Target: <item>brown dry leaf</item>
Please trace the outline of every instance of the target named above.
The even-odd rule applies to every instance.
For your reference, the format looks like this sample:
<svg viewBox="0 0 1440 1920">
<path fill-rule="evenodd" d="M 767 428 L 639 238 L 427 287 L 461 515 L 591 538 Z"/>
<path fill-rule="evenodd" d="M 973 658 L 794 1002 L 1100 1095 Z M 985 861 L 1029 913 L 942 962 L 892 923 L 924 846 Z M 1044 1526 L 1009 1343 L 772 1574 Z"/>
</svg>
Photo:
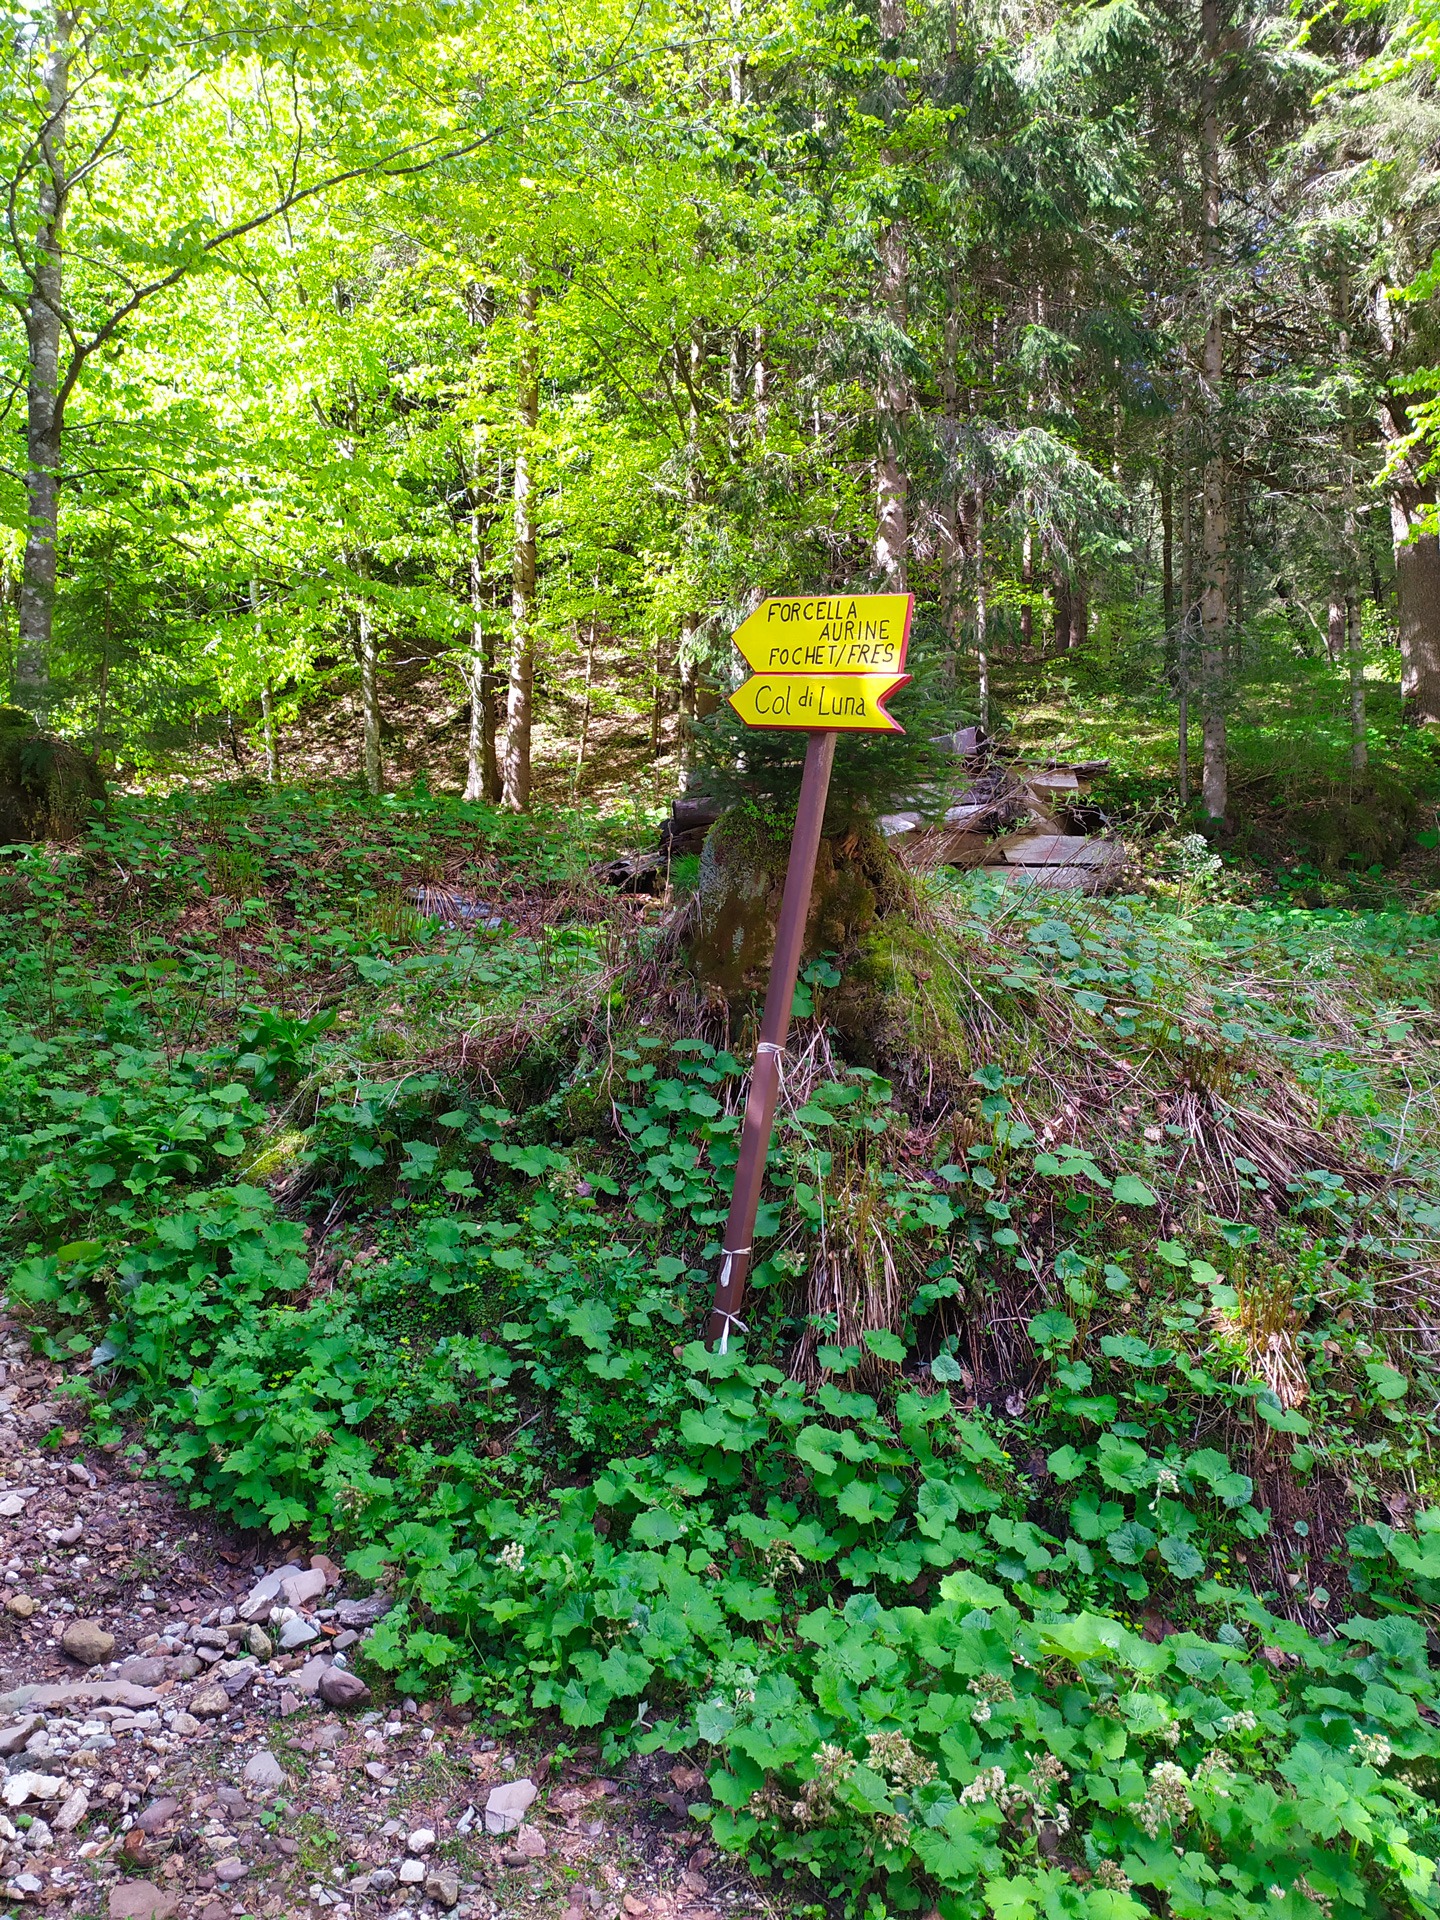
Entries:
<svg viewBox="0 0 1440 1920">
<path fill-rule="evenodd" d="M 546 1808 L 550 1813 L 562 1816 L 577 1812 L 599 1799 L 603 1798 L 609 1790 L 609 1783 L 601 1779 L 595 1778 L 586 1782 L 561 1788 L 550 1795 Z"/>
<path fill-rule="evenodd" d="M 678 1791 L 684 1793 L 696 1793 L 706 1786 L 706 1777 L 703 1771 L 689 1764 L 681 1763 L 671 1769 L 668 1777 Z"/>
</svg>

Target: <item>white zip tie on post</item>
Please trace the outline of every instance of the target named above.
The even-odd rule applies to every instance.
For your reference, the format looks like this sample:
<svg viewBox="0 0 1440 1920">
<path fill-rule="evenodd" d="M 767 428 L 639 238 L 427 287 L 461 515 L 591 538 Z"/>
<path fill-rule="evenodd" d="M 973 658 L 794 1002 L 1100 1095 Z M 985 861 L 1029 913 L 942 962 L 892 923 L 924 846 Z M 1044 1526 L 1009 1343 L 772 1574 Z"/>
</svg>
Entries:
<svg viewBox="0 0 1440 1920">
<path fill-rule="evenodd" d="M 732 1326 L 744 1334 L 750 1330 L 744 1321 L 726 1310 L 718 1308 L 717 1313 L 724 1323 L 722 1330 L 718 1351 L 724 1355 L 728 1350 L 728 1337 Z"/>
<path fill-rule="evenodd" d="M 724 1249 L 717 1290 L 725 1288 L 729 1282 L 733 1261 L 750 1253 L 753 1249 L 748 1246 L 737 1249 Z M 724 1322 L 718 1351 L 725 1353 L 728 1349 L 728 1336 L 732 1325 L 742 1332 L 749 1332 L 748 1328 L 744 1322 L 724 1308 L 713 1309 Z"/>
</svg>

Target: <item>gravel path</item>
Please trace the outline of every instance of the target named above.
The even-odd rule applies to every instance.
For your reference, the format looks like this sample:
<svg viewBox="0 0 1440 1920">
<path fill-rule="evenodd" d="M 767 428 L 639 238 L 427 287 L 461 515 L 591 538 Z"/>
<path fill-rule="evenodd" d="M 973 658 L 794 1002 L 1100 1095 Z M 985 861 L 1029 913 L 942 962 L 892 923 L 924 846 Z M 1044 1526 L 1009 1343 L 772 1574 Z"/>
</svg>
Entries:
<svg viewBox="0 0 1440 1920">
<path fill-rule="evenodd" d="M 182 1506 L 172 1489 L 146 1480 L 140 1450 L 85 1451 L 60 1392 L 62 1369 L 35 1359 L 22 1328 L 0 1316 L 0 1839 L 0 1913 L 18 1917 L 37 1909 L 94 1920 L 278 1920 L 325 1911 L 334 1920 L 404 1915 L 479 1920 L 711 1920 L 760 1908 L 755 1887 L 713 1856 L 687 1807 L 703 1790 L 703 1776 L 677 1756 L 650 1756 L 617 1780 L 596 1777 L 583 1749 L 561 1764 L 545 1749 L 506 1744 L 470 1711 L 375 1699 L 349 1666 L 386 1599 L 347 1591 L 338 1569 L 321 1555 L 276 1560 L 273 1547 L 234 1540 Z"/>
</svg>

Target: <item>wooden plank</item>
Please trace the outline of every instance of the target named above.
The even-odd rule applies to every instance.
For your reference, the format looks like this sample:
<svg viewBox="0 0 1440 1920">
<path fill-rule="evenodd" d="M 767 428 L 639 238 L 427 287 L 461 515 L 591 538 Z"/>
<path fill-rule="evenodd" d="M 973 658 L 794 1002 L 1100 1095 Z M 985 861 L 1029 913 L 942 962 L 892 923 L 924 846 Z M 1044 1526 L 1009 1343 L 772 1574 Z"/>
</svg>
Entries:
<svg viewBox="0 0 1440 1920">
<path fill-rule="evenodd" d="M 1036 834 L 1011 843 L 1004 848 L 1004 858 L 1009 865 L 1035 866 L 1103 863 L 1104 844 L 1088 837 L 1059 834 Z M 1101 863 L 1087 857 L 1090 849 L 1100 849 Z"/>
</svg>

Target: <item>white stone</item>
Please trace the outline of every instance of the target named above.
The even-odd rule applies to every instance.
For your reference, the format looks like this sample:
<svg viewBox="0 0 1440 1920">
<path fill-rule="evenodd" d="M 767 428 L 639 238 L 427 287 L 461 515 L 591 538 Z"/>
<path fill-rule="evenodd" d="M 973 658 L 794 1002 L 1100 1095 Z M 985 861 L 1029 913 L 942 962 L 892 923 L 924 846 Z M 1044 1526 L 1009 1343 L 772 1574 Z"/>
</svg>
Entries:
<svg viewBox="0 0 1440 1920">
<path fill-rule="evenodd" d="M 285 1581 L 303 1571 L 292 1563 L 287 1563 L 257 1582 L 237 1610 L 239 1618 L 251 1622 L 263 1621 L 267 1616 Z"/>
<path fill-rule="evenodd" d="M 8 1776 L 5 1782 L 3 1792 L 4 1803 L 11 1807 L 22 1806 L 28 1799 L 47 1800 L 56 1797 L 66 1784 L 62 1778 L 27 1770 Z"/>
<path fill-rule="evenodd" d="M 25 1501 L 17 1494 L 12 1493 L 0 1498 L 0 1518 L 12 1518 L 17 1517 L 25 1511 Z"/>
<path fill-rule="evenodd" d="M 408 1836 L 407 1849 L 413 1855 L 423 1855 L 435 1845 L 437 1836 L 433 1830 L 422 1828 L 414 1831 Z"/>
<path fill-rule="evenodd" d="M 273 1753 L 263 1749 L 253 1755 L 244 1768 L 243 1781 L 247 1793 L 251 1798 L 262 1797 L 279 1789 L 284 1783 L 285 1775 L 280 1763 Z"/>
<path fill-rule="evenodd" d="M 59 1832 L 70 1832 L 83 1820 L 89 1809 L 88 1794 L 82 1789 L 77 1787 L 67 1796 L 54 1818 L 53 1825 Z"/>
<path fill-rule="evenodd" d="M 527 1776 L 495 1786 L 488 1796 L 485 1809 L 485 1822 L 487 1833 L 504 1834 L 515 1830 L 521 1825 L 525 1814 L 537 1796 L 538 1788 Z"/>
<path fill-rule="evenodd" d="M 419 1884 L 424 1880 L 425 1869 L 421 1861 L 413 1858 L 407 1858 L 398 1869 L 398 1880 L 404 1884 Z"/>
<path fill-rule="evenodd" d="M 308 1569 L 294 1574 L 286 1579 L 280 1589 L 288 1605 L 292 1607 L 300 1607 L 323 1594 L 327 1585 L 324 1573 L 317 1569 Z"/>
</svg>

